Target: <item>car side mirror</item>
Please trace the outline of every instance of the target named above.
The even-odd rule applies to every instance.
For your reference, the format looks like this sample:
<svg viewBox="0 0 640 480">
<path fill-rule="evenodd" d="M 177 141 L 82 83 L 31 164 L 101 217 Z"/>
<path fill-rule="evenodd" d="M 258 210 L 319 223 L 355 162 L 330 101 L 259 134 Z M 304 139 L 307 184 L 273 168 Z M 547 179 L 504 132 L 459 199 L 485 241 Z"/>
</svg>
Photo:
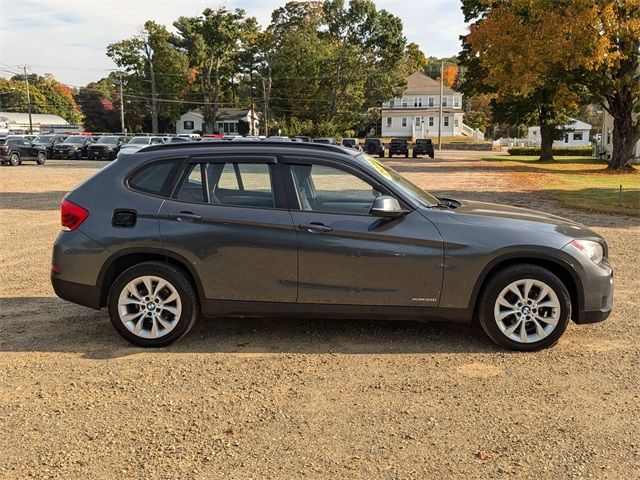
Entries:
<svg viewBox="0 0 640 480">
<path fill-rule="evenodd" d="M 370 211 L 371 215 L 378 217 L 396 218 L 404 214 L 399 202 L 396 198 L 389 196 L 380 196 L 375 199 L 373 203 Z"/>
</svg>

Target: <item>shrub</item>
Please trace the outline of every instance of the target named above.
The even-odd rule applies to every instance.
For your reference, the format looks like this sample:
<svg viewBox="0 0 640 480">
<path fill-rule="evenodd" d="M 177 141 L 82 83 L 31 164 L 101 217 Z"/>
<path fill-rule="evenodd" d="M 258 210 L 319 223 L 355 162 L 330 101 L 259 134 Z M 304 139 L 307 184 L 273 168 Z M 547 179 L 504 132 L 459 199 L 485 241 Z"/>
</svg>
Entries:
<svg viewBox="0 0 640 480">
<path fill-rule="evenodd" d="M 591 156 L 593 152 L 591 145 L 586 147 L 553 147 L 553 154 L 559 156 Z M 512 147 L 508 149 L 509 155 L 516 156 L 527 156 L 540 155 L 541 151 L 540 147 Z"/>
</svg>

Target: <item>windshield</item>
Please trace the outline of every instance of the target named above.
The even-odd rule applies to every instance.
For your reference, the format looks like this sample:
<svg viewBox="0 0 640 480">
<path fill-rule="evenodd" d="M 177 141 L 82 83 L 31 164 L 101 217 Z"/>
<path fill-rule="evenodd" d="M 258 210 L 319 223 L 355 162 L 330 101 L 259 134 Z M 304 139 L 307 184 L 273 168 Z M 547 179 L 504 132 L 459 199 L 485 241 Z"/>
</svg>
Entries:
<svg viewBox="0 0 640 480">
<path fill-rule="evenodd" d="M 34 143 L 50 143 L 54 138 L 54 136 L 49 136 L 39 136 L 35 138 Z"/>
<path fill-rule="evenodd" d="M 355 139 L 343 139 L 342 142 L 345 145 L 355 145 L 356 143 Z"/>
<path fill-rule="evenodd" d="M 127 142 L 131 145 L 145 145 L 149 144 L 150 140 L 150 138 L 146 137 L 135 137 L 137 138 L 133 138 L 130 142 Z"/>
<path fill-rule="evenodd" d="M 391 143 L 397 144 L 401 144 L 406 143 L 406 140 L 402 139 L 392 139 Z"/>
<path fill-rule="evenodd" d="M 80 136 L 76 137 L 70 137 L 65 140 L 65 143 L 78 144 L 84 143 L 85 138 L 83 137 Z"/>
<path fill-rule="evenodd" d="M 440 204 L 440 202 L 437 198 L 427 192 L 411 182 L 394 170 L 382 164 L 367 154 L 363 154 L 358 156 L 366 161 L 397 188 L 410 197 L 422 205 L 427 207 Z"/>
<path fill-rule="evenodd" d="M 119 139 L 119 137 L 111 136 L 103 136 L 98 139 L 96 143 L 105 144 L 117 144 Z"/>
</svg>

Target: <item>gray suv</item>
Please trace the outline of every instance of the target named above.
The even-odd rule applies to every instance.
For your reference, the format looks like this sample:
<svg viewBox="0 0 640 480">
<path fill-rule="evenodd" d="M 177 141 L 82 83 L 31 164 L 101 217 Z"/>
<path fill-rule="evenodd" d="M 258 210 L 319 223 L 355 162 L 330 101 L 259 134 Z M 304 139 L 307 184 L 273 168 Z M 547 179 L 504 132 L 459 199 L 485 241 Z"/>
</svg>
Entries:
<svg viewBox="0 0 640 480">
<path fill-rule="evenodd" d="M 185 335 L 199 316 L 321 317 L 477 321 L 494 342 L 514 350 L 537 350 L 555 344 L 571 320 L 580 324 L 606 320 L 612 308 L 613 276 L 604 239 L 582 225 L 566 219 L 528 209 L 432 196 L 372 157 L 340 146 L 266 141 L 172 144 L 151 146 L 111 163 L 66 196 L 61 205 L 62 229 L 53 248 L 51 283 L 60 298 L 97 309 L 107 307 L 113 325 L 124 338 L 137 346 L 164 347 Z"/>
</svg>

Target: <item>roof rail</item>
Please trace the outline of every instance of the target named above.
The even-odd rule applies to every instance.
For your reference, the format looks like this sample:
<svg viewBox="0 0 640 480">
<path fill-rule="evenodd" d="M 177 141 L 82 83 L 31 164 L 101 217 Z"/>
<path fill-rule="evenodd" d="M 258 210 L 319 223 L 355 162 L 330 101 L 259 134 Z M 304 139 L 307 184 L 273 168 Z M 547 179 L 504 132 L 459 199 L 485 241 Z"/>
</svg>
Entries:
<svg viewBox="0 0 640 480">
<path fill-rule="evenodd" d="M 143 153 L 152 151 L 163 150 L 194 149 L 209 148 L 223 148 L 243 146 L 248 146 L 256 148 L 264 145 L 268 145 L 276 147 L 303 149 L 315 149 L 328 150 L 343 153 L 351 153 L 351 150 L 338 145 L 322 144 L 316 143 L 294 142 L 270 141 L 268 139 L 261 141 L 238 141 L 228 142 L 224 141 L 216 142 L 192 142 L 160 144 L 146 147 L 139 152 Z"/>
</svg>

